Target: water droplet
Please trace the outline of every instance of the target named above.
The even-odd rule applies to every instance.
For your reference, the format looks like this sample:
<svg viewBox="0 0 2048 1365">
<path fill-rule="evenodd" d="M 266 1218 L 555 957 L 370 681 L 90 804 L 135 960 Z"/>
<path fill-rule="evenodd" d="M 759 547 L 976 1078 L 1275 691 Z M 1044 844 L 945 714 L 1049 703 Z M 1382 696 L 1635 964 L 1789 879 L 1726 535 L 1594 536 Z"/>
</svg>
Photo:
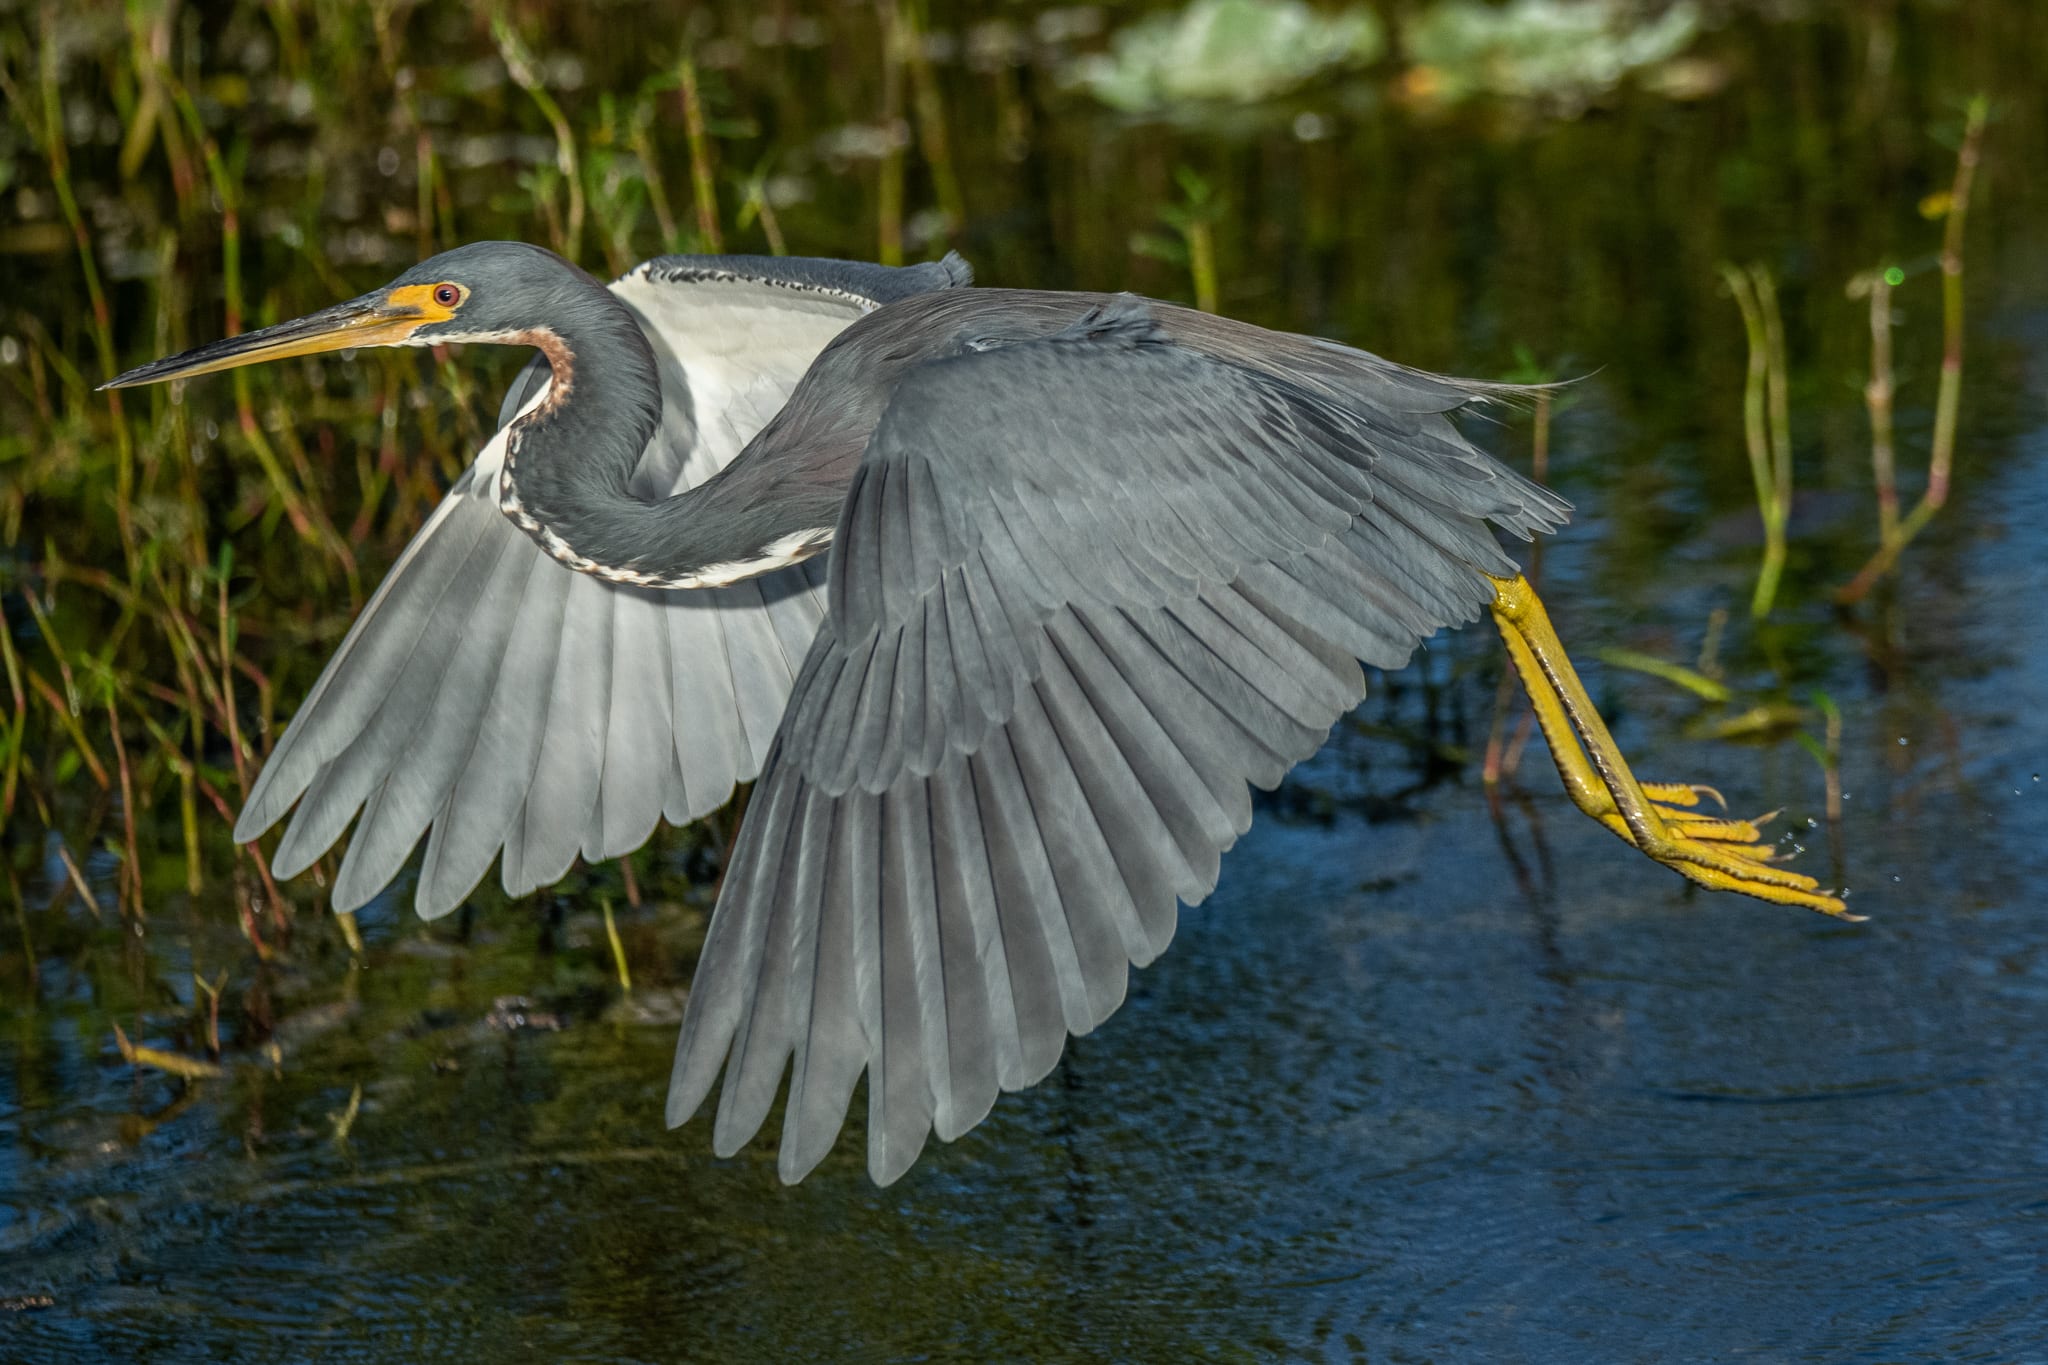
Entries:
<svg viewBox="0 0 2048 1365">
<path fill-rule="evenodd" d="M 1812 828 L 1817 827 L 1817 819 L 1809 816 L 1806 822 L 1808 828 Z"/>
<path fill-rule="evenodd" d="M 1898 883 L 1901 881 L 1901 877 L 1897 874 L 1892 874 L 1891 879 L 1892 883 Z"/>
<path fill-rule="evenodd" d="M 1903 747 L 1909 744 L 1908 738 L 1904 736 L 1900 736 L 1897 741 L 1898 745 Z"/>
</svg>

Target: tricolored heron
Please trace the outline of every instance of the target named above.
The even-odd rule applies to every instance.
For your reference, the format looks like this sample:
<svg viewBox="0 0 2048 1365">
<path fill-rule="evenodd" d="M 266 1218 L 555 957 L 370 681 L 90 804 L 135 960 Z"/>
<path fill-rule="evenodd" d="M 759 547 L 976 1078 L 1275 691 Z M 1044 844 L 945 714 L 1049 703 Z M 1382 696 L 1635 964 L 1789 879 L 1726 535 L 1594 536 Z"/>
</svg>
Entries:
<svg viewBox="0 0 2048 1365">
<path fill-rule="evenodd" d="M 1574 803 L 1632 845 L 1702 885 L 1842 915 L 1843 903 L 1774 862 L 1754 823 L 1699 815 L 1697 786 L 1638 784 L 1583 690 L 1537 598 L 1489 529 L 1527 538 L 1563 523 L 1567 504 L 1469 445 L 1448 418 L 1500 388 L 1413 371 L 1351 348 L 1128 296 L 973 288 L 959 259 L 903 269 L 801 258 L 659 257 L 606 287 L 558 256 L 524 244 L 487 241 L 433 257 L 362 298 L 124 373 L 114 387 L 178 379 L 263 360 L 359 346 L 491 341 L 540 351 L 506 398 L 499 431 L 384 580 L 275 749 L 235 829 L 250 841 L 298 805 L 274 859 L 283 876 L 303 870 L 357 821 L 332 897 L 345 910 L 370 899 L 428 834 L 415 903 L 429 917 L 456 907 L 501 852 L 505 889 L 515 895 L 643 842 L 657 821 L 702 817 L 759 774 L 689 995 L 668 1102 L 671 1126 L 693 1115 L 724 1068 L 713 1146 L 729 1156 L 759 1130 L 789 1069 L 779 1173 L 796 1182 L 831 1150 L 862 1072 L 869 1078 L 869 1173 L 884 1184 L 904 1173 L 932 1131 L 951 1141 L 984 1118 L 998 1093 L 1031 1085 L 1122 1002 L 1130 965 L 1151 962 L 1251 820 L 1247 783 L 1271 789 L 1365 693 L 1360 663 L 1398 669 L 1427 635 L 1491 609 Z"/>
</svg>

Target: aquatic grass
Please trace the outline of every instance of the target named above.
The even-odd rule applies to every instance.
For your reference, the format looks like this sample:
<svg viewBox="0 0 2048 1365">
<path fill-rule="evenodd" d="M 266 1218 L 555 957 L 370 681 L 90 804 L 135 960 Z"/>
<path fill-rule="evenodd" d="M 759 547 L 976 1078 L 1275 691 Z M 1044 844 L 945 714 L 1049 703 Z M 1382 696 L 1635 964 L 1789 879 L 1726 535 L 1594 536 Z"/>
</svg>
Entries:
<svg viewBox="0 0 2048 1365">
<path fill-rule="evenodd" d="M 327 554 L 342 567 L 355 594 L 360 594 L 358 570 L 354 555 L 317 501 L 309 498 L 289 479 L 255 412 L 251 371 L 240 368 L 229 371 L 240 434 L 256 459 L 291 524 L 302 540 Z M 223 336 L 237 336 L 243 331 L 245 305 L 241 259 L 240 175 L 233 171 L 201 119 L 188 89 L 169 72 L 159 72 L 159 80 L 168 86 L 173 101 L 200 150 L 201 161 L 219 209 L 225 311 Z M 302 458 L 297 473 L 305 485 L 314 482 Z"/>
<path fill-rule="evenodd" d="M 575 135 L 567 116 L 544 83 L 532 53 L 501 7 L 493 11 L 490 28 L 510 78 L 529 95 L 553 131 L 556 149 L 556 171 L 567 201 L 561 218 L 557 219 L 551 192 L 553 181 L 534 180 L 535 196 L 555 231 L 555 250 L 573 262 L 580 260 L 585 211 L 585 199 Z"/>
<path fill-rule="evenodd" d="M 71 741 L 73 753 L 103 792 L 112 788 L 112 779 L 84 730 L 82 718 L 85 706 L 70 659 L 57 635 L 50 613 L 31 587 L 24 584 L 20 596 L 36 626 L 40 641 L 56 666 L 63 685 L 61 691 L 32 666 L 25 670 L 29 684 Z M 61 760 L 56 775 L 61 781 L 67 774 Z"/>
<path fill-rule="evenodd" d="M 683 112 L 695 211 L 702 251 L 717 254 L 724 250 L 719 221 L 714 170 L 697 65 L 693 57 L 686 54 L 677 61 L 677 75 Z"/>
<path fill-rule="evenodd" d="M 143 902 L 143 883 L 137 820 L 136 792 L 116 701 L 111 693 L 105 698 L 105 708 L 118 769 L 124 857 L 121 862 L 117 888 L 123 915 L 139 921 L 147 916 Z"/>
<path fill-rule="evenodd" d="M 1687 667 L 1641 651 L 1620 647 L 1607 647 L 1595 651 L 1596 657 L 1608 665 L 1658 678 L 1682 689 L 1711 704 L 1723 704 L 1733 699 L 1735 693 L 1726 684 Z"/>
<path fill-rule="evenodd" d="M 949 239 L 961 231 L 967 220 L 966 202 L 953 158 L 942 93 L 931 62 L 924 36 L 925 23 L 920 0 L 891 0 L 893 35 L 908 74 L 921 155 L 930 175 L 934 199 L 944 222 L 944 233 Z"/>
<path fill-rule="evenodd" d="M 36 99 L 22 89 L 12 68 L 17 54 L 0 47 L 0 92 L 29 139 L 44 159 L 53 191 L 74 244 L 90 307 L 91 332 L 102 377 L 111 378 L 117 371 L 111 312 L 92 240 L 73 185 L 60 95 L 55 7 L 43 7 L 35 55 Z M 115 513 L 122 544 L 131 563 L 137 546 L 134 522 L 135 468 L 134 450 L 119 391 L 108 391 L 105 396 L 116 452 Z"/>
<path fill-rule="evenodd" d="M 740 182 L 741 202 L 736 218 L 736 226 L 743 231 L 758 220 L 772 255 L 783 256 L 789 253 L 773 203 L 767 191 L 768 170 L 772 162 L 772 153 L 766 157 Z"/>
<path fill-rule="evenodd" d="M 599 898 L 608 942 L 619 981 L 622 994 L 630 995 L 632 990 L 631 977 L 627 956 L 616 925 L 611 899 L 607 896 Z"/>
<path fill-rule="evenodd" d="M 189 974 L 195 989 L 195 1002 L 202 997 L 207 1002 L 206 1037 L 208 1054 L 215 1060 L 219 1059 L 222 1051 L 219 1030 L 220 997 L 230 978 L 229 970 L 223 966 L 212 980 L 202 977 L 196 969 Z"/>
<path fill-rule="evenodd" d="M 1905 277 L 1905 272 L 1894 265 L 1865 272 L 1851 280 L 1847 293 L 1851 299 L 1868 298 L 1871 342 L 1870 376 L 1862 391 L 1871 428 L 1872 469 L 1878 512 L 1880 546 L 1894 544 L 1898 534 L 1899 512 L 1894 439 L 1894 410 L 1895 387 L 1892 352 L 1892 291 Z"/>
<path fill-rule="evenodd" d="M 344 1109 L 329 1114 L 328 1119 L 331 1126 L 331 1140 L 337 1147 L 346 1148 L 354 1125 L 360 1112 L 363 1093 L 362 1083 L 358 1082 L 352 1086 L 350 1097 Z"/>
<path fill-rule="evenodd" d="M 59 835 L 55 840 L 57 855 L 66 875 L 66 880 L 58 885 L 49 908 L 53 909 L 62 903 L 68 894 L 76 894 L 96 924 L 104 921 L 97 899 L 68 842 Z"/>
<path fill-rule="evenodd" d="M 624 274 L 642 257 L 634 242 L 652 199 L 645 157 L 633 147 L 634 135 L 631 127 L 637 116 L 630 112 L 621 116 L 619 100 L 607 91 L 599 94 L 597 124 L 588 134 L 585 167 L 591 216 L 596 225 L 608 272 L 615 277 Z"/>
<path fill-rule="evenodd" d="M 1880 512 L 1880 545 L 1856 575 L 1836 592 L 1837 601 L 1848 605 L 1862 599 L 1894 566 L 1899 555 L 1945 505 L 1951 490 L 1956 432 L 1959 417 L 1965 329 L 1963 251 L 1968 210 L 1990 113 L 1989 99 L 1979 94 L 1968 102 L 1951 188 L 1933 206 L 1945 220 L 1939 265 L 1942 281 L 1943 349 L 1926 484 L 1919 500 L 1903 519 L 1897 519 L 1897 496 L 1891 470 L 1889 309 L 1878 315 L 1879 287 L 1888 305 L 1890 288 L 1898 282 L 1887 269 L 1872 286 L 1872 387 L 1882 367 L 1884 408 L 1872 405 L 1873 458 Z M 1891 519 L 1885 515 L 1889 499 Z"/>
<path fill-rule="evenodd" d="M 11 823 L 22 776 L 29 710 L 22 663 L 13 641 L 13 629 L 6 612 L 4 595 L 0 595 L 0 667 L 4 667 L 12 707 L 4 729 L 0 731 L 0 829 Z"/>
<path fill-rule="evenodd" d="M 29 997 L 33 1000 L 41 977 L 38 959 L 20 880 L 10 865 L 0 861 L 0 871 L 4 871 L 8 886 L 9 898 L 14 910 L 30 990 Z"/>
<path fill-rule="evenodd" d="M 185 886 L 188 894 L 198 896 L 202 889 L 201 859 L 196 794 L 196 767 L 182 752 L 179 739 L 153 715 L 144 712 L 140 720 L 157 744 L 157 752 L 178 779 L 180 824 L 185 854 Z"/>
<path fill-rule="evenodd" d="M 877 261 L 887 266 L 903 265 L 905 172 L 904 79 L 901 45 L 897 35 L 900 25 L 895 0 L 877 0 L 882 61 L 879 120 L 887 144 L 877 166 L 876 214 L 877 218 Z"/>
<path fill-rule="evenodd" d="M 1771 613 L 1786 560 L 1786 531 L 1793 495 L 1793 475 L 1789 428 L 1789 404 L 1782 322 L 1773 278 L 1768 268 L 1757 264 L 1744 268 L 1723 262 L 1721 274 L 1740 311 L 1749 347 L 1744 399 L 1744 432 L 1756 501 L 1765 536 L 1765 548 L 1751 602 L 1751 616 L 1759 621 Z"/>
<path fill-rule="evenodd" d="M 1177 167 L 1173 177 L 1182 194 L 1179 200 L 1159 207 L 1156 217 L 1172 234 L 1149 231 L 1134 233 L 1129 248 L 1139 254 L 1187 269 L 1197 309 L 1214 314 L 1219 308 L 1219 285 L 1213 224 L 1222 216 L 1227 205 L 1208 180 L 1188 166 Z"/>
<path fill-rule="evenodd" d="M 683 250 L 683 241 L 670 203 L 661 169 L 661 160 L 654 146 L 651 131 L 656 112 L 656 101 L 644 91 L 626 119 L 628 142 L 640 165 L 640 173 L 645 183 L 650 208 L 654 216 L 664 251 L 677 254 Z"/>
<path fill-rule="evenodd" d="M 1815 690 L 1811 696 L 1812 703 L 1823 719 L 1823 734 L 1818 738 L 1803 730 L 1794 737 L 1795 741 L 1811 755 L 1822 769 L 1825 785 L 1825 812 L 1832 826 L 1840 823 L 1843 811 L 1843 796 L 1840 772 L 1842 723 L 1841 710 L 1830 695 L 1822 690 Z"/>
</svg>

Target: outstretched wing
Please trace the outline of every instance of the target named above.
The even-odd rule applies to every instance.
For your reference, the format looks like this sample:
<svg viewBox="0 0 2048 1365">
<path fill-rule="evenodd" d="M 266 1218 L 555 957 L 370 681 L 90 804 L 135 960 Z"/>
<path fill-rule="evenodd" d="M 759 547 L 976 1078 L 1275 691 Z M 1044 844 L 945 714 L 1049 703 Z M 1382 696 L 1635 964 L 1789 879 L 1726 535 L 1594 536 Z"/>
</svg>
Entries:
<svg viewBox="0 0 2048 1365">
<path fill-rule="evenodd" d="M 1442 381 L 1412 384 L 1415 408 L 1390 406 L 1404 388 L 1377 380 L 1345 398 L 1172 342 L 1140 300 L 1121 299 L 1049 338 L 932 361 L 903 381 L 870 443 L 843 512 L 830 562 L 831 614 L 808 655 L 729 868 L 685 1015 L 669 1100 L 669 1123 L 687 1120 L 725 1068 L 713 1145 L 729 1155 L 757 1132 L 793 1059 L 779 1164 L 783 1180 L 797 1181 L 831 1150 L 859 1075 L 868 1073 L 870 1175 L 885 1184 L 909 1168 L 931 1130 L 950 1141 L 984 1118 L 999 1091 L 1029 1086 L 1123 1001 L 1128 971 L 1167 946 L 1180 903 L 1200 902 L 1252 815 L 1246 783 L 1272 788 L 1364 694 L 1359 660 L 1392 669 L 1436 628 L 1472 619 L 1492 592 L 1480 572 L 1513 572 L 1486 522 L 1526 535 L 1561 522 L 1565 505 L 1471 448 L 1443 418 Z"/>
<path fill-rule="evenodd" d="M 428 836 L 414 903 L 427 918 L 455 909 L 502 852 L 502 884 L 516 896 L 561 877 L 577 855 L 605 859 L 639 846 L 661 818 L 680 825 L 716 809 L 759 771 L 799 664 L 824 613 L 823 565 L 811 563 L 724 588 L 682 593 L 612 584 L 560 566 L 499 512 L 494 493 L 505 441 L 501 429 L 407 548 L 343 642 L 272 753 L 236 825 L 236 838 L 252 841 L 298 805 L 273 860 L 279 876 L 297 875 L 356 824 L 332 894 L 336 909 L 356 908 L 392 881 L 424 833 Z M 692 487 L 722 467 L 777 410 L 822 348 L 858 316 L 891 299 L 967 281 L 959 261 L 900 270 L 840 262 L 731 257 L 670 257 L 649 261 L 611 286 L 641 322 L 660 364 L 664 416 L 635 476 L 636 492 L 655 499 Z M 538 358 L 508 392 L 500 427 L 544 395 L 549 372 Z"/>
</svg>

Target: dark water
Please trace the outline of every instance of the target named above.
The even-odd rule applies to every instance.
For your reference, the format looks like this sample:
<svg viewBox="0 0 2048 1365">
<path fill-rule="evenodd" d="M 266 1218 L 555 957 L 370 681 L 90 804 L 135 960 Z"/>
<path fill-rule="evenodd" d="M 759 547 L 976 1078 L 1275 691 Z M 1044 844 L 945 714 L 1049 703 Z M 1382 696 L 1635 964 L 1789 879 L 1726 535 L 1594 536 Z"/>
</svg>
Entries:
<svg viewBox="0 0 2048 1365">
<path fill-rule="evenodd" d="M 958 241 L 990 281 L 1187 291 L 1182 271 L 1126 249 L 1191 165 L 1225 198 L 1216 229 L 1224 308 L 1462 373 L 1505 374 L 1519 347 L 1586 380 L 1557 420 L 1552 477 L 1581 510 L 1542 566 L 1553 613 L 1645 776 L 1715 781 L 1741 810 L 1774 808 L 1814 874 L 1849 887 L 1861 927 L 1686 888 L 1574 814 L 1535 748 L 1496 815 L 1476 779 L 1500 663 L 1480 630 L 1434 641 L 1273 797 L 1167 955 L 1053 1075 L 884 1192 L 866 1183 L 858 1131 L 799 1189 L 777 1185 L 768 1147 L 713 1161 L 706 1128 L 660 1129 L 677 997 L 703 924 L 705 853 L 676 842 L 641 863 L 650 907 L 621 913 L 636 991 L 622 1002 L 587 884 L 540 908 L 485 898 L 465 921 L 422 927 L 396 897 L 365 911 L 362 965 L 304 907 L 288 955 L 259 964 L 237 926 L 232 885 L 160 893 L 139 936 L 54 895 L 52 845 L 24 816 L 7 832 L 38 976 L 11 936 L 0 966 L 0 1298 L 0 1360 L 2048 1360 L 2048 632 L 2041 627 L 2048 505 L 2048 114 L 2037 75 L 2048 35 L 2033 5 L 1922 5 L 1773 20 L 1740 9 L 1696 46 L 1726 84 L 1689 103 L 1636 94 L 1566 122 L 1490 104 L 1443 113 L 1386 102 L 1386 82 L 1339 86 L 1237 127 L 1130 126 L 1055 90 L 1039 47 L 1013 72 L 1027 131 L 997 127 L 987 75 L 940 62 L 968 213 Z M 1867 316 L 1841 285 L 1879 259 L 1914 263 L 1900 294 L 1901 464 L 1921 468 L 1939 353 L 1934 224 L 1914 205 L 1947 183 L 1958 97 L 1982 88 L 2000 100 L 1969 238 L 1969 355 L 1956 496 L 1884 594 L 1848 615 L 1827 605 L 1874 537 L 1861 402 Z M 1784 280 L 1803 500 L 1784 597 L 1767 627 L 1745 624 L 1758 547 L 1741 444 L 1742 331 L 1714 270 L 1721 258 L 1769 260 Z M 829 10 L 824 47 L 765 47 L 717 79 L 768 141 L 800 148 L 875 107 L 877 74 L 835 45 L 869 19 Z M 783 227 L 799 250 L 872 252 L 874 164 L 813 156 Z M 1840 706 L 1843 821 L 1823 821 L 1821 768 L 1785 732 L 1751 745 L 1685 735 L 1764 700 L 1798 704 L 1818 736 L 1817 690 Z M 1720 652 L 1740 698 L 1723 712 L 1590 655 L 1617 644 L 1692 663 L 1718 608 L 1732 613 Z M 204 1047 L 192 977 L 223 969 L 224 1078 L 191 1085 L 120 1062 L 111 1028 L 190 1054 Z M 532 23 L 583 58 L 591 88 L 632 89 L 644 58 L 574 15 Z M 454 66 L 489 60 L 489 34 L 437 10 L 415 20 Z M 525 125 L 504 91 L 459 105 L 464 120 Z M 482 202 L 462 209 L 471 236 L 522 231 Z M 22 276 L 27 302 L 56 318 L 61 283 Z M 151 887 L 179 881 L 174 812 Z M 739 10 L 701 17 L 714 34 L 751 33 Z M 275 245 L 256 254 L 278 289 L 293 265 Z M 1303 107 L 1328 119 L 1327 138 L 1294 136 Z M 113 858 L 85 866 L 110 908 Z M 1525 460 L 1527 425 L 1494 442 Z M 936 192 L 913 167 L 910 209 Z M 496 1001 L 528 998 L 523 1029 Z"/>
</svg>

